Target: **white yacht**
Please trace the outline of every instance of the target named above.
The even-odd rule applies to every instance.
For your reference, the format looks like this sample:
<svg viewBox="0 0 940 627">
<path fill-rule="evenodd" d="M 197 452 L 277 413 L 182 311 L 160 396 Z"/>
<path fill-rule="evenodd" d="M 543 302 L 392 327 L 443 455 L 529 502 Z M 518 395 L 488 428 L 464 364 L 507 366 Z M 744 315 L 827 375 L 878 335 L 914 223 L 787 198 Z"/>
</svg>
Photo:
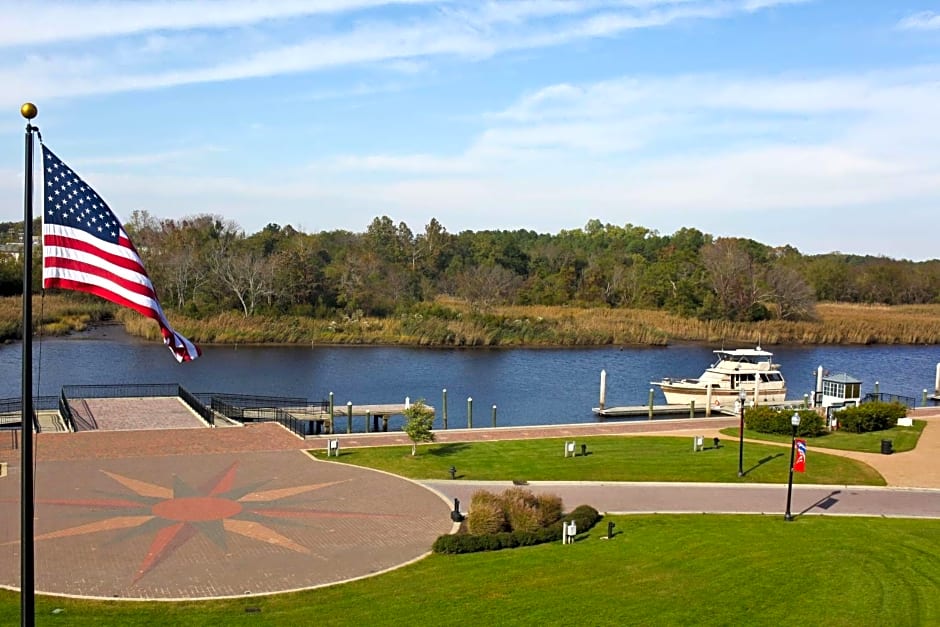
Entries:
<svg viewBox="0 0 940 627">
<path fill-rule="evenodd" d="M 668 404 L 680 404 L 687 405 L 693 400 L 699 408 L 710 402 L 713 407 L 732 408 L 743 390 L 749 404 L 771 404 L 785 402 L 786 384 L 777 364 L 772 361 L 773 354 L 758 347 L 752 349 L 714 350 L 718 360 L 698 378 L 665 378 L 650 384 L 660 386 Z"/>
</svg>

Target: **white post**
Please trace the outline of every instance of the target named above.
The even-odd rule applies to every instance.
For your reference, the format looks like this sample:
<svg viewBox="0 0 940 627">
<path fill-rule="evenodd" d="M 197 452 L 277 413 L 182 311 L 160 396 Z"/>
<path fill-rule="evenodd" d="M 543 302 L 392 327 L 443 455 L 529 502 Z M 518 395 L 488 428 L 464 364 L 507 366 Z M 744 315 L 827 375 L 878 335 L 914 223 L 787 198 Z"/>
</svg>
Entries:
<svg viewBox="0 0 940 627">
<path fill-rule="evenodd" d="M 706 417 L 710 417 L 712 408 L 712 387 L 709 385 L 706 389 L 706 406 L 705 413 Z"/>
<path fill-rule="evenodd" d="M 940 395 L 940 363 L 938 363 L 936 367 L 935 388 L 935 395 Z"/>
<path fill-rule="evenodd" d="M 407 396 L 406 395 L 404 404 L 406 409 L 410 408 L 410 397 Z"/>
<path fill-rule="evenodd" d="M 754 392 L 754 400 L 753 405 L 756 407 L 758 404 L 758 398 L 759 389 L 760 377 L 759 373 L 755 373 Z"/>
<path fill-rule="evenodd" d="M 823 368 L 820 364 L 817 369 L 816 385 L 814 397 L 814 407 L 817 403 L 821 404 L 822 381 L 823 375 Z"/>
<path fill-rule="evenodd" d="M 600 376 L 600 385 L 599 410 L 605 410 L 606 390 L 606 371 L 602 369 Z M 938 376 L 940 376 L 940 365 L 938 365 Z"/>
</svg>

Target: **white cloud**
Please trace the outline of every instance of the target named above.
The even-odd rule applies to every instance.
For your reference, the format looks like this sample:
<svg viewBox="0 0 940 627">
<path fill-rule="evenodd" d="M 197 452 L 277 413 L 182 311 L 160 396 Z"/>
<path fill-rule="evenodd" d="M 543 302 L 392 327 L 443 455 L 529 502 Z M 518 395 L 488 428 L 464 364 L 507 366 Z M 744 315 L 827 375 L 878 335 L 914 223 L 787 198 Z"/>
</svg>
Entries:
<svg viewBox="0 0 940 627">
<path fill-rule="evenodd" d="M 722 18 L 796 0 L 767 0 L 756 5 L 751 0 L 553 0 L 517 2 L 447 2 L 440 0 L 337 0 L 268 2 L 181 2 L 101 2 L 84 3 L 43 2 L 27 13 L 8 6 L 0 33 L 0 41 L 10 46 L 56 42 L 63 44 L 21 56 L 17 48 L 7 51 L 0 63 L 0 81 L 5 87 L 0 103 L 11 104 L 28 92 L 31 98 L 73 97 L 312 72 L 353 65 L 384 64 L 389 71 L 421 71 L 429 60 L 442 57 L 485 58 L 505 52 L 551 47 L 593 38 L 612 37 L 630 30 L 658 27 L 684 20 Z M 353 20 L 319 21 L 301 29 L 291 19 L 331 12 Z M 414 9 L 406 19 L 370 9 L 402 4 Z M 68 42 L 78 39 L 96 40 L 78 51 Z M 193 29 L 220 31 L 212 36 L 203 31 L 194 37 Z M 280 29 L 260 27 L 278 19 Z"/>
<path fill-rule="evenodd" d="M 899 21 L 897 27 L 903 30 L 940 30 L 940 14 L 932 11 L 922 11 L 906 17 Z"/>
<path fill-rule="evenodd" d="M 918 258 L 936 256 L 928 244 L 901 243 L 905 213 L 940 208 L 940 88 L 934 66 L 895 71 L 806 77 L 692 75 L 669 78 L 628 77 L 584 85 L 561 83 L 522 96 L 503 111 L 483 117 L 489 124 L 458 156 L 411 155 L 347 158 L 332 167 L 364 176 L 380 162 L 384 171 L 402 174 L 389 184 L 378 179 L 356 189 L 358 204 L 378 211 L 434 215 L 450 227 L 458 215 L 458 228 L 506 228 L 509 215 L 521 226 L 555 229 L 582 225 L 590 218 L 670 229 L 693 225 L 709 232 L 746 235 L 759 226 L 794 236 L 815 252 L 837 248 Z M 871 235 L 872 210 L 895 216 L 877 229 L 886 235 L 862 250 L 858 241 L 844 241 Z M 798 224 L 813 225 L 810 232 L 800 233 Z"/>
<path fill-rule="evenodd" d="M 158 31 L 178 31 L 198 29 L 220 29 L 244 26 L 272 20 L 281 20 L 321 14 L 351 12 L 391 5 L 411 5 L 431 3 L 436 0 L 278 0 L 274 2 L 259 2 L 254 0 L 171 0 L 158 2 L 138 0 L 101 0 L 86 2 L 43 1 L 30 6 L 27 11 L 18 0 L 8 0 L 0 4 L 4 17 L 0 31 L 0 46 L 12 46 L 113 37 Z"/>
</svg>

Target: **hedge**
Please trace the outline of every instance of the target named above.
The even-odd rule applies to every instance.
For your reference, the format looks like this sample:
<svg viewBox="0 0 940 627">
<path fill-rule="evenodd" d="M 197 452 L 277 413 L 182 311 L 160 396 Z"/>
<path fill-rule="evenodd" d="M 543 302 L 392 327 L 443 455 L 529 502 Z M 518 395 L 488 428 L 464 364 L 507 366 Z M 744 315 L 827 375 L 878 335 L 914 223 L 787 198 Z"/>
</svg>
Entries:
<svg viewBox="0 0 940 627">
<path fill-rule="evenodd" d="M 788 410 L 780 410 L 765 406 L 757 406 L 746 409 L 744 418 L 746 428 L 762 433 L 792 435 L 791 419 L 794 413 L 800 414 L 800 424 L 797 429 L 797 435 L 807 437 L 817 436 L 826 433 L 826 428 L 822 417 L 814 411 L 805 409 L 796 411 Z"/>
<path fill-rule="evenodd" d="M 856 407 L 848 407 L 835 414 L 840 429 L 855 433 L 861 433 L 884 430 L 895 427 L 898 419 L 907 416 L 907 407 L 897 402 L 889 403 L 874 401 L 861 404 Z"/>
<path fill-rule="evenodd" d="M 562 525 L 574 521 L 579 532 L 588 531 L 602 518 L 596 509 L 587 505 L 581 505 L 558 521 L 533 531 L 518 531 L 476 535 L 470 534 L 451 534 L 439 536 L 432 546 L 433 553 L 457 554 L 496 550 L 541 544 L 561 540 L 562 534 Z"/>
</svg>

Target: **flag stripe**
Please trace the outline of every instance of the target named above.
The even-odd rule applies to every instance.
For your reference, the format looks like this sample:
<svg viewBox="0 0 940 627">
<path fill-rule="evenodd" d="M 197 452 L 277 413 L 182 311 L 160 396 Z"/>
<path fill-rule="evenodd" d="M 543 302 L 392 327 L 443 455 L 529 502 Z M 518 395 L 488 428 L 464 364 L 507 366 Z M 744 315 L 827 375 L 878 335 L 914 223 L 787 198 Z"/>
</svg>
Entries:
<svg viewBox="0 0 940 627">
<path fill-rule="evenodd" d="M 157 319 L 157 314 L 152 307 L 133 301 L 110 289 L 91 282 L 58 277 L 56 278 L 46 279 L 44 287 L 64 289 L 87 292 L 103 298 L 121 306 L 135 310 L 147 317 Z"/>
<path fill-rule="evenodd" d="M 52 279 L 64 276 L 65 271 L 73 271 L 77 273 L 96 276 L 103 280 L 114 284 L 116 288 L 121 288 L 151 299 L 156 298 L 151 287 L 134 280 L 123 277 L 113 273 L 104 268 L 96 266 L 91 261 L 64 257 L 47 257 L 46 267 L 51 271 L 45 273 L 46 278 Z"/>
<path fill-rule="evenodd" d="M 76 253 L 85 253 L 101 260 L 100 261 L 131 272 L 141 276 L 149 283 L 145 270 L 138 259 L 114 253 L 108 249 L 114 246 L 101 246 L 99 242 L 90 243 L 78 238 L 52 233 L 46 233 L 43 238 L 45 249 L 51 252 L 56 248 L 62 248 L 61 252 L 71 256 L 72 250 Z M 119 246 L 119 250 L 128 250 Z"/>
</svg>

